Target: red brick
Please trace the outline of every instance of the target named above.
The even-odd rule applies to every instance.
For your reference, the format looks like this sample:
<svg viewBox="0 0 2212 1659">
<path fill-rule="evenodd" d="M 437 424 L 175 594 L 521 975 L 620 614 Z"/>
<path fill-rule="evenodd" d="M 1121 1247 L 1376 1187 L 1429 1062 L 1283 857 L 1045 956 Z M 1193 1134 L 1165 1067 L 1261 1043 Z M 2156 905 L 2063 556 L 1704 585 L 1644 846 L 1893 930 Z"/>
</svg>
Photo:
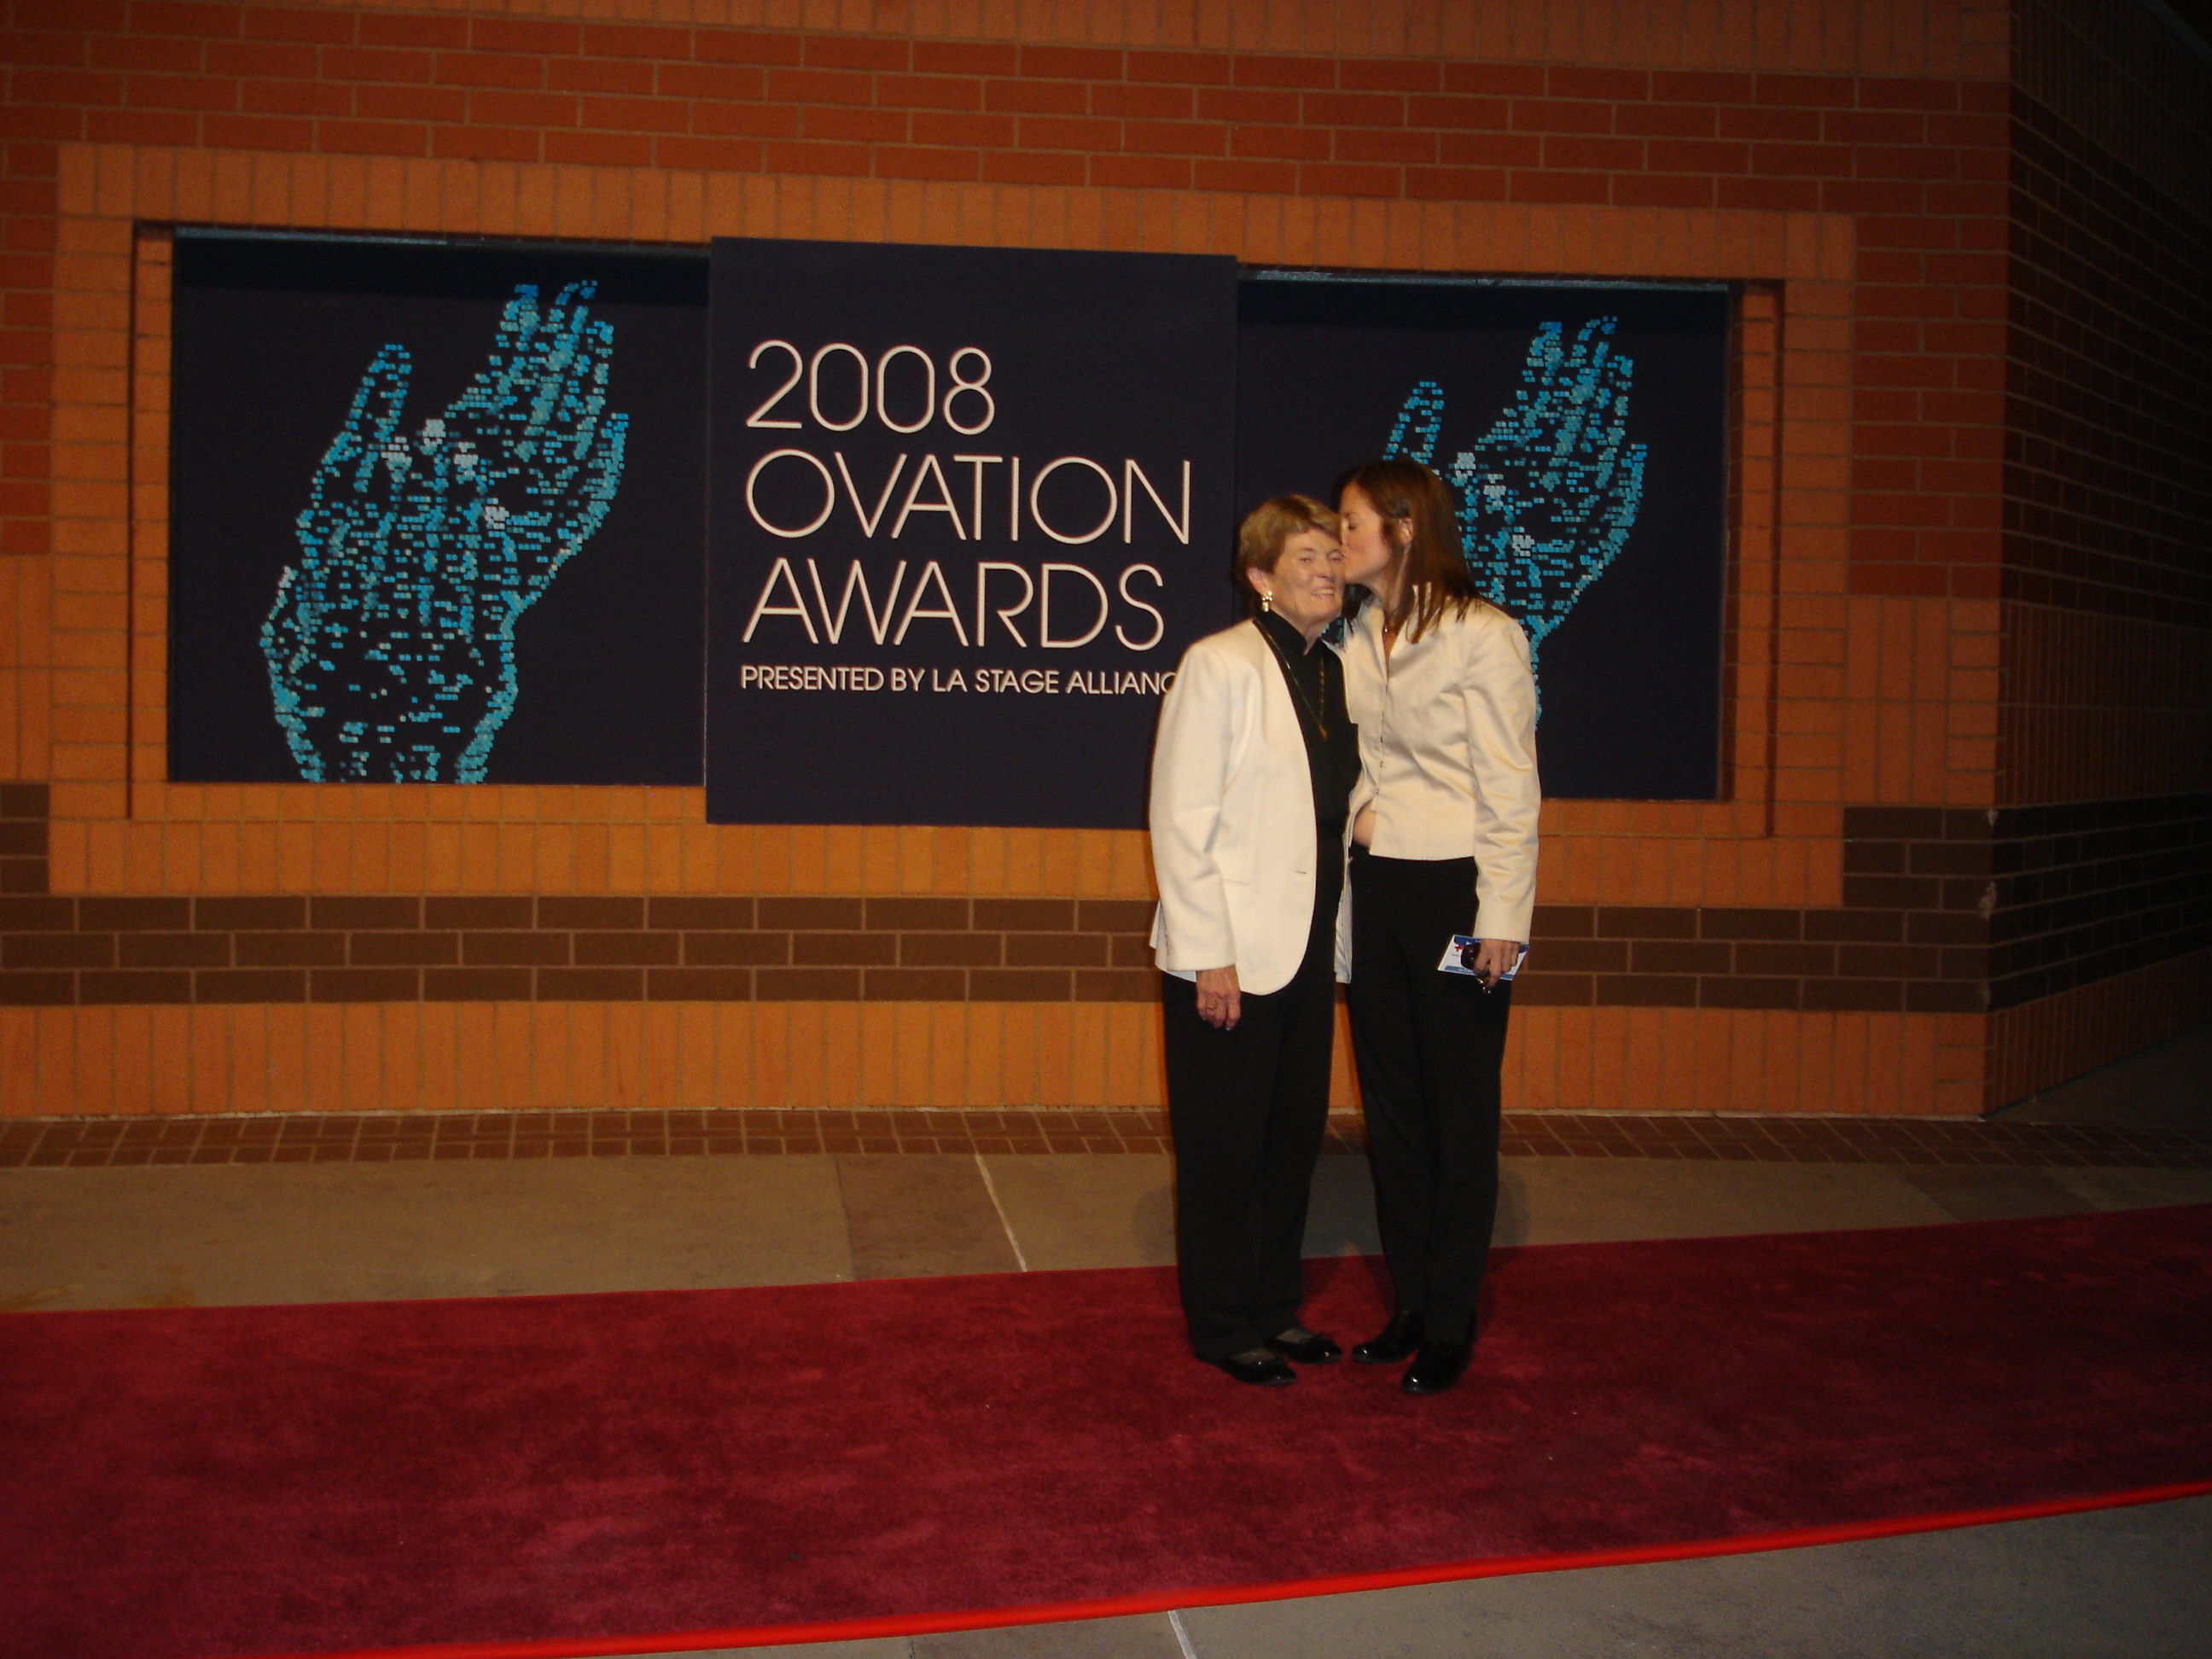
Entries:
<svg viewBox="0 0 2212 1659">
<path fill-rule="evenodd" d="M 1509 185 L 1510 199 L 1517 203 L 1542 204 L 1607 204 L 1610 193 L 1608 179 L 1601 173 L 1583 174 L 1521 171 L 1511 174 Z"/>
<path fill-rule="evenodd" d="M 1412 165 L 1433 164 L 1438 160 L 1437 135 L 1429 131 L 1340 131 L 1335 135 L 1334 160 L 1354 162 L 1383 162 Z"/>
<path fill-rule="evenodd" d="M 804 38 L 802 62 L 809 67 L 847 70 L 903 70 L 910 67 L 909 45 L 902 39 L 848 35 L 809 34 Z"/>
<path fill-rule="evenodd" d="M 127 27 L 127 9 L 125 0 L 18 0 L 11 9 L 17 27 L 27 29 L 118 32 Z"/>
<path fill-rule="evenodd" d="M 479 16 L 471 21 L 470 44 L 477 52 L 538 56 L 575 54 L 580 49 L 581 32 L 578 24 Z"/>
<path fill-rule="evenodd" d="M 1025 115 L 1018 124 L 1018 142 L 1024 148 L 1096 151 L 1109 150 L 1119 143 L 1118 124 L 1107 121 Z"/>
<path fill-rule="evenodd" d="M 1543 164 L 1549 167 L 1577 170 L 1640 170 L 1644 162 L 1644 147 L 1641 140 L 1601 137 L 1551 136 L 1541 140 Z"/>
<path fill-rule="evenodd" d="M 764 138 L 788 138 L 799 137 L 801 111 L 793 106 L 757 103 L 696 103 L 691 109 L 692 131 L 704 135 Z"/>
<path fill-rule="evenodd" d="M 693 52 L 696 58 L 703 62 L 789 65 L 799 64 L 803 43 L 799 36 L 736 30 L 700 28 L 694 33 Z"/>
<path fill-rule="evenodd" d="M 873 103 L 873 78 L 865 74 L 811 69 L 771 69 L 767 75 L 767 96 L 775 100 L 800 103 L 865 106 Z"/>
<path fill-rule="evenodd" d="M 771 142 L 763 148 L 765 170 L 780 173 L 845 176 L 868 176 L 871 158 L 866 146 L 792 142 Z"/>
<path fill-rule="evenodd" d="M 1926 120 L 1921 114 L 1911 112 L 1829 110 L 1822 117 L 1822 136 L 1829 143 L 1847 144 L 1869 143 L 1917 144 L 1926 141 Z"/>
<path fill-rule="evenodd" d="M 1578 134 L 1607 134 L 1612 131 L 1613 105 L 1545 99 L 1517 99 L 1513 101 L 1511 124 L 1518 131 Z"/>
<path fill-rule="evenodd" d="M 580 58 L 548 59 L 544 67 L 546 90 L 630 95 L 651 95 L 658 90 L 656 70 L 662 67 L 647 62 L 608 60 Z"/>
<path fill-rule="evenodd" d="M 95 38 L 90 44 L 89 63 L 93 67 L 187 73 L 196 73 L 203 67 L 205 43 L 196 40 L 119 36 Z"/>
<path fill-rule="evenodd" d="M 650 98 L 620 98 L 586 96 L 580 100 L 577 124 L 586 129 L 624 132 L 682 132 L 689 128 L 689 106 L 680 100 Z"/>
<path fill-rule="evenodd" d="M 216 148 L 278 151 L 305 151 L 313 148 L 313 124 L 307 118 L 252 115 L 209 114 L 203 118 L 202 141 Z"/>
<path fill-rule="evenodd" d="M 1124 73 L 1128 81 L 1176 83 L 1197 86 L 1222 86 L 1231 82 L 1234 59 L 1227 53 L 1131 50 L 1126 56 Z"/>
<path fill-rule="evenodd" d="M 237 81 L 226 77 L 135 75 L 130 77 L 125 99 L 131 106 L 148 109 L 208 111 L 232 111 L 239 106 L 240 88 Z"/>
<path fill-rule="evenodd" d="M 1901 597 L 1942 597 L 1946 591 L 1946 573 L 1942 566 L 1901 563 L 1868 563 L 1856 556 L 1856 552 L 1848 571 L 1848 586 L 1851 593 Z"/>
<path fill-rule="evenodd" d="M 758 100 L 765 96 L 766 72 L 757 66 L 727 64 L 662 64 L 656 67 L 656 88 L 663 95 L 705 100 Z"/>
<path fill-rule="evenodd" d="M 204 61 L 209 73 L 228 76 L 313 78 L 319 73 L 319 54 L 312 46 L 288 43 L 238 42 L 218 41 L 207 43 Z"/>
<path fill-rule="evenodd" d="M 1316 163 L 1300 167 L 1300 193 L 1376 198 L 1393 198 L 1401 194 L 1403 180 L 1400 169 L 1387 167 Z"/>
<path fill-rule="evenodd" d="M 829 143 L 902 143 L 908 137 L 908 118 L 902 112 L 815 106 L 800 111 L 802 137 L 809 140 Z"/>
<path fill-rule="evenodd" d="M 917 112 L 909 118 L 913 142 L 918 144 L 963 146 L 979 150 L 1008 149 L 1015 144 L 1015 123 L 1012 117 Z"/>
<path fill-rule="evenodd" d="M 1717 71 L 1657 70 L 1651 72 L 1651 97 L 1655 100 L 1697 104 L 1750 103 L 1755 94 L 1755 82 L 1752 75 Z"/>
<path fill-rule="evenodd" d="M 9 100 L 21 104 L 87 105 L 119 105 L 123 102 L 125 81 L 121 73 L 79 70 L 62 70 L 17 68 L 9 76 Z"/>
<path fill-rule="evenodd" d="M 1234 83 L 1239 86 L 1291 88 L 1328 88 L 1336 85 L 1336 70 L 1332 61 L 1321 58 L 1290 57 L 1263 54 L 1240 54 L 1233 60 L 1232 71 Z"/>
<path fill-rule="evenodd" d="M 875 157 L 877 177 L 970 181 L 980 178 L 980 160 L 975 151 L 965 149 L 886 145 L 878 148 Z"/>
<path fill-rule="evenodd" d="M 1770 211 L 1816 211 L 1821 204 L 1820 186 L 1814 181 L 1790 179 L 1755 179 L 1723 178 L 1716 180 L 1717 206 L 1726 210 Z"/>
<path fill-rule="evenodd" d="M 1182 122 L 1131 120 L 1123 124 L 1122 147 L 1127 152 L 1145 154 L 1218 156 L 1225 155 L 1227 128 L 1218 125 Z"/>
<path fill-rule="evenodd" d="M 1236 193 L 1288 195 L 1296 192 L 1297 169 L 1291 163 L 1277 161 L 1200 160 L 1194 162 L 1194 185 L 1198 190 Z"/>
<path fill-rule="evenodd" d="M 500 125 L 574 127 L 577 123 L 578 100 L 572 95 L 481 88 L 472 89 L 469 94 L 470 118 Z"/>
<path fill-rule="evenodd" d="M 986 154 L 981 159 L 981 175 L 984 182 L 1029 185 L 1080 185 L 1087 182 L 1087 162 L 1082 155 L 1058 154 Z"/>
<path fill-rule="evenodd" d="M 916 40 L 913 46 L 913 69 L 922 73 L 976 76 L 1009 76 L 1018 72 L 1018 50 L 1012 45 Z"/>
<path fill-rule="evenodd" d="M 1498 134 L 1474 134 L 1444 133 L 1440 140 L 1440 158 L 1445 164 L 1482 168 L 1534 167 L 1540 162 L 1542 140 L 1534 137 Z"/>
<path fill-rule="evenodd" d="M 1104 49 L 1024 45 L 1021 49 L 1018 72 L 1024 76 L 1119 82 L 1122 77 L 1121 53 Z"/>
<path fill-rule="evenodd" d="M 1475 201 L 1504 201 L 1507 193 L 1510 176 L 1503 170 L 1457 167 L 1423 167 L 1408 169 L 1406 175 L 1406 195 L 1415 199 Z"/>
<path fill-rule="evenodd" d="M 1711 106 L 1657 103 L 1638 103 L 1619 106 L 1615 110 L 1614 131 L 1626 135 L 1692 138 L 1711 137 L 1717 134 L 1718 112 Z"/>
<path fill-rule="evenodd" d="M 1755 79 L 1753 95 L 1758 103 L 1802 108 L 1828 106 L 1850 107 L 1856 100 L 1856 87 L 1851 78 L 1838 76 L 1759 73 Z"/>
<path fill-rule="evenodd" d="M 1417 58 L 1343 58 L 1338 63 L 1338 85 L 1349 91 L 1389 91 L 1419 94 L 1438 92 L 1443 86 L 1442 64 Z"/>
<path fill-rule="evenodd" d="M 418 125 L 325 119 L 317 123 L 317 148 L 326 153 L 362 155 L 421 155 L 427 153 L 427 130 Z"/>
<path fill-rule="evenodd" d="M 1191 163 L 1187 161 L 1152 157 L 1098 155 L 1091 157 L 1090 175 L 1092 185 L 1113 188 L 1185 190 L 1192 187 Z"/>
<path fill-rule="evenodd" d="M 1454 62 L 1446 64 L 1443 84 L 1445 91 L 1520 96 L 1542 95 L 1546 88 L 1546 74 L 1541 66 Z"/>
<path fill-rule="evenodd" d="M 1239 158 L 1326 161 L 1331 154 L 1330 135 L 1327 131 L 1296 127 L 1242 126 L 1231 129 L 1229 137 L 1231 155 Z"/>
<path fill-rule="evenodd" d="M 1832 179 L 1822 182 L 1819 205 L 1827 210 L 1859 216 L 1887 216 L 1895 218 L 1910 217 L 1917 222 L 1925 218 L 1923 194 L 1920 186 L 1905 183 Z"/>
<path fill-rule="evenodd" d="M 1415 96 L 1408 100 L 1407 118 L 1410 125 L 1467 131 L 1478 130 L 1502 131 L 1510 125 L 1511 103 L 1504 98 L 1481 98 L 1468 95 Z"/>
<path fill-rule="evenodd" d="M 370 11 L 360 15 L 358 38 L 362 45 L 465 50 L 469 44 L 469 25 L 465 18 L 412 14 L 392 14 Z"/>
<path fill-rule="evenodd" d="M 531 91 L 544 86 L 547 60 L 525 54 L 507 56 L 484 53 L 439 53 L 434 60 L 434 79 L 447 84 Z"/>
<path fill-rule="evenodd" d="M 1188 88 L 1116 85 L 1097 85 L 1091 89 L 1091 112 L 1097 115 L 1142 119 L 1188 119 L 1194 108 L 1194 93 Z"/>
<path fill-rule="evenodd" d="M 901 74 L 878 76 L 876 84 L 876 101 L 882 106 L 976 112 L 982 108 L 982 82 L 978 78 L 922 76 Z"/>
<path fill-rule="evenodd" d="M 457 88 L 379 86 L 362 86 L 354 91 L 354 113 L 364 118 L 414 120 L 438 123 L 460 123 L 469 118 L 469 94 Z"/>
<path fill-rule="evenodd" d="M 192 115 L 133 112 L 112 112 L 94 110 L 82 112 L 82 136 L 94 142 L 163 145 L 181 148 L 197 147 L 198 141 L 198 118 Z"/>
<path fill-rule="evenodd" d="M 90 40 L 87 34 L 75 31 L 66 33 L 0 29 L 0 64 L 16 65 L 37 64 L 59 68 L 83 68 L 90 64 Z"/>
<path fill-rule="evenodd" d="M 714 172 L 757 172 L 764 170 L 763 148 L 759 143 L 725 137 L 663 137 L 655 141 L 654 150 L 657 165 L 667 168 Z"/>
<path fill-rule="evenodd" d="M 577 165 L 636 167 L 650 166 L 653 155 L 653 140 L 647 135 L 628 133 L 549 131 L 544 135 L 544 153 L 546 161 Z"/>
<path fill-rule="evenodd" d="M 1302 100 L 1304 119 L 1310 124 L 1334 125 L 1399 126 L 1405 124 L 1407 100 L 1403 96 L 1389 94 L 1313 92 L 1306 94 Z"/>
<path fill-rule="evenodd" d="M 543 148 L 540 136 L 536 131 L 506 129 L 487 126 L 436 127 L 432 133 L 432 154 L 440 159 L 534 162 L 542 159 Z"/>
<path fill-rule="evenodd" d="M 1874 109 L 1954 110 L 1960 106 L 1960 89 L 1957 81 L 1931 77 L 1904 78 L 1861 77 L 1856 84 L 1856 101 L 1861 108 Z"/>
<path fill-rule="evenodd" d="M 0 136 L 16 140 L 73 141 L 90 136 L 90 125 L 96 120 L 112 122 L 126 118 L 121 115 L 98 115 L 76 106 L 26 106 L 0 104 Z M 185 118 L 189 130 L 191 118 Z"/>
<path fill-rule="evenodd" d="M 1863 179 L 1946 179 L 1956 177 L 1960 169 L 1957 152 L 1948 148 L 1929 147 L 1860 146 L 1855 151 L 1856 174 Z"/>
<path fill-rule="evenodd" d="M 1080 116 L 1089 112 L 1089 92 L 1087 87 L 1076 83 L 1046 81 L 993 81 L 985 84 L 985 105 L 989 110 L 1018 113 L 1037 113 Z"/>
<path fill-rule="evenodd" d="M 441 61 L 427 52 L 362 47 L 328 47 L 320 53 L 323 76 L 331 80 L 411 83 L 428 83 L 434 77 L 434 67 Z M 529 84 L 537 84 L 534 70 Z"/>
<path fill-rule="evenodd" d="M 1771 177 L 1814 178 L 1837 178 L 1850 176 L 1854 153 L 1845 147 L 1833 145 L 1760 143 L 1751 146 L 1751 165 L 1753 173 Z"/>
<path fill-rule="evenodd" d="M 1295 124 L 1298 118 L 1298 101 L 1295 92 L 1272 90 L 1201 88 L 1197 95 L 1196 112 L 1200 119 L 1225 121 L 1233 124 L 1253 123 Z"/>
<path fill-rule="evenodd" d="M 246 8 L 242 14 L 242 34 L 248 40 L 323 44 L 349 42 L 356 38 L 356 22 L 367 21 L 350 12 L 324 12 L 291 6 L 279 7 L 256 7 Z"/>
<path fill-rule="evenodd" d="M 1616 206 L 1650 206 L 1700 209 L 1714 206 L 1717 188 L 1711 179 L 1699 177 L 1623 173 L 1613 177 L 1611 198 Z"/>
<path fill-rule="evenodd" d="M 1817 143 L 1821 135 L 1822 119 L 1818 111 L 1723 106 L 1717 111 L 1718 136 L 1728 138 Z"/>
<path fill-rule="evenodd" d="M 235 38 L 242 32 L 243 8 L 234 6 L 187 3 L 180 0 L 133 0 L 130 9 L 130 27 L 138 33 L 187 35 L 200 39 Z"/>
<path fill-rule="evenodd" d="M 313 82 L 247 81 L 241 87 L 241 105 L 246 111 L 263 114 L 345 116 L 352 112 L 353 90 L 346 86 Z"/>
<path fill-rule="evenodd" d="M 1644 71 L 1584 67 L 1555 64 L 1548 67 L 1546 88 L 1553 97 L 1611 101 L 1641 100 L 1650 96 L 1650 78 Z"/>
<path fill-rule="evenodd" d="M 582 50 L 585 56 L 635 58 L 688 59 L 691 54 L 691 33 L 689 29 L 626 23 L 586 24 L 583 28 Z"/>
</svg>

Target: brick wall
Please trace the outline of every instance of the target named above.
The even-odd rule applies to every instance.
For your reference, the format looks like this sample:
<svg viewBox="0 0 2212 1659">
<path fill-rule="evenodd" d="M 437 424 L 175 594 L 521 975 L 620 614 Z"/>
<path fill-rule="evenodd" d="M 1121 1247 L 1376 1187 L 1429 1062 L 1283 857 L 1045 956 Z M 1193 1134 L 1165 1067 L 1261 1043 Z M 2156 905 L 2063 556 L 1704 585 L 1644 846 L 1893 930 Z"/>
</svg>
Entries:
<svg viewBox="0 0 2212 1659">
<path fill-rule="evenodd" d="M 1729 281 L 1737 286 L 1723 801 L 1547 805 L 1536 957 L 1517 1012 L 1509 1085 L 1526 1106 L 1971 1113 L 2002 1087 L 1984 1004 L 2001 765 L 2083 766 L 2104 704 L 2032 725 L 2006 675 L 2008 310 L 2021 197 L 2006 9 L 1971 0 L 1802 6 L 1775 0 L 1523 5 L 1211 3 L 1025 10 L 806 0 L 661 0 L 646 24 L 614 3 L 204 6 L 9 0 L 0 145 L 0 778 L 6 939 L 0 939 L 0 1103 L 8 1112 L 356 1109 L 468 1104 L 1152 1104 L 1158 1036 L 1138 945 L 1150 884 L 1144 837 L 1126 833 L 712 826 L 698 790 L 173 787 L 163 772 L 168 228 L 177 222 L 690 244 L 726 234 L 1221 252 L 1255 264 Z M 2055 628 L 2040 648 L 2067 661 L 2087 646 Z"/>
</svg>

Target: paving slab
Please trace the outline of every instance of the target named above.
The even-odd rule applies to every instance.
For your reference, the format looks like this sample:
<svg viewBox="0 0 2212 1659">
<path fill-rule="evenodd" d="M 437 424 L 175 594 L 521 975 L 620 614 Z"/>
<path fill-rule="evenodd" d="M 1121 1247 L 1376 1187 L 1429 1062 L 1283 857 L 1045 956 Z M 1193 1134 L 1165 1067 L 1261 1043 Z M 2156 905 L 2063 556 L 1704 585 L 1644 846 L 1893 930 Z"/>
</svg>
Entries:
<svg viewBox="0 0 2212 1659">
<path fill-rule="evenodd" d="M 982 1159 L 1008 1225 L 1030 1270 L 1169 1266 L 1175 1261 L 1172 1159 L 1165 1156 L 1139 1154 L 1067 1154 L 1064 1155 L 986 1155 Z"/>
<path fill-rule="evenodd" d="M 1015 1272 L 1020 1264 L 975 1156 L 905 1154 L 839 1154 L 837 1163 L 854 1273 L 863 1279 Z"/>
<path fill-rule="evenodd" d="M 0 1310 L 276 1304 L 720 1287 L 848 1279 L 855 1275 L 836 1167 L 829 1156 L 611 1158 L 406 1164 L 18 1170 L 0 1172 Z"/>
<path fill-rule="evenodd" d="M 1956 1218 L 1890 1168 L 1867 1164 L 1739 1163 L 1640 1158 L 1513 1158 L 1504 1160 L 1495 1245 L 1623 1241 L 1929 1224 Z"/>
</svg>

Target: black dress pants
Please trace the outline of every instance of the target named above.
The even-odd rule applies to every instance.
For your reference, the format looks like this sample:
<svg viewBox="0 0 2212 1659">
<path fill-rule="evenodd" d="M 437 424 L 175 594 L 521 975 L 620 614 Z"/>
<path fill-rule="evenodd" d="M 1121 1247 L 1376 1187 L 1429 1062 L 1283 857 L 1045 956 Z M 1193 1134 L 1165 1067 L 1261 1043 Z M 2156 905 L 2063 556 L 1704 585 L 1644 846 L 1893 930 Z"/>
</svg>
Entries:
<svg viewBox="0 0 2212 1659">
<path fill-rule="evenodd" d="M 1494 1223 L 1498 1194 L 1501 1071 L 1511 994 L 1510 984 L 1486 993 L 1473 977 L 1439 972 L 1438 962 L 1454 934 L 1465 934 L 1474 922 L 1474 860 L 1408 860 L 1378 858 L 1355 846 L 1352 858 L 1352 979 L 1347 991 L 1356 1066 L 1362 1093 L 1382 1241 L 1399 1309 L 1423 1315 L 1430 1340 L 1472 1341 L 1477 1300 Z"/>
<path fill-rule="evenodd" d="M 1164 1059 L 1176 1168 L 1177 1267 L 1192 1349 L 1211 1364 L 1257 1346 L 1296 1323 L 1303 1294 L 1301 1253 L 1311 1180 L 1325 1130 L 1335 998 L 1333 939 L 1316 926 L 1299 970 L 1287 985 L 1265 995 L 1243 994 L 1238 1024 L 1225 1032 L 1199 1018 L 1194 982 L 1163 974 Z"/>
</svg>

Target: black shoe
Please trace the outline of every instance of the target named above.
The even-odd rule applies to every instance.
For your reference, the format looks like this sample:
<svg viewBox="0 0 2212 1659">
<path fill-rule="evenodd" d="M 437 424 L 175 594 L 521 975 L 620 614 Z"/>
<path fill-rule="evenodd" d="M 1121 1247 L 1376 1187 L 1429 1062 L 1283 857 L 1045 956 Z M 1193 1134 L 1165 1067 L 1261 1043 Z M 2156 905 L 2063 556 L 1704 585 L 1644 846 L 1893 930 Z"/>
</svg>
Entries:
<svg viewBox="0 0 2212 1659">
<path fill-rule="evenodd" d="M 1296 1374 L 1284 1359 L 1273 1354 L 1244 1353 L 1228 1357 L 1216 1362 L 1218 1367 L 1238 1382 L 1259 1387 L 1281 1387 L 1292 1385 L 1297 1380 Z"/>
<path fill-rule="evenodd" d="M 1374 1337 L 1356 1346 L 1352 1351 L 1353 1360 L 1364 1364 L 1388 1364 L 1406 1358 L 1421 1345 L 1425 1326 L 1424 1315 L 1401 1310 L 1395 1313 L 1384 1328 Z"/>
<path fill-rule="evenodd" d="M 1343 1350 L 1328 1335 L 1303 1330 L 1300 1334 L 1294 1337 L 1286 1333 L 1283 1335 L 1268 1339 L 1266 1346 L 1276 1354 L 1301 1364 L 1317 1365 L 1335 1363 L 1343 1358 Z"/>
<path fill-rule="evenodd" d="M 1422 1342 L 1416 1356 L 1401 1377 L 1401 1389 L 1408 1395 L 1423 1395 L 1443 1393 L 1456 1384 L 1467 1369 L 1472 1354 L 1472 1345 L 1435 1342 Z"/>
</svg>

